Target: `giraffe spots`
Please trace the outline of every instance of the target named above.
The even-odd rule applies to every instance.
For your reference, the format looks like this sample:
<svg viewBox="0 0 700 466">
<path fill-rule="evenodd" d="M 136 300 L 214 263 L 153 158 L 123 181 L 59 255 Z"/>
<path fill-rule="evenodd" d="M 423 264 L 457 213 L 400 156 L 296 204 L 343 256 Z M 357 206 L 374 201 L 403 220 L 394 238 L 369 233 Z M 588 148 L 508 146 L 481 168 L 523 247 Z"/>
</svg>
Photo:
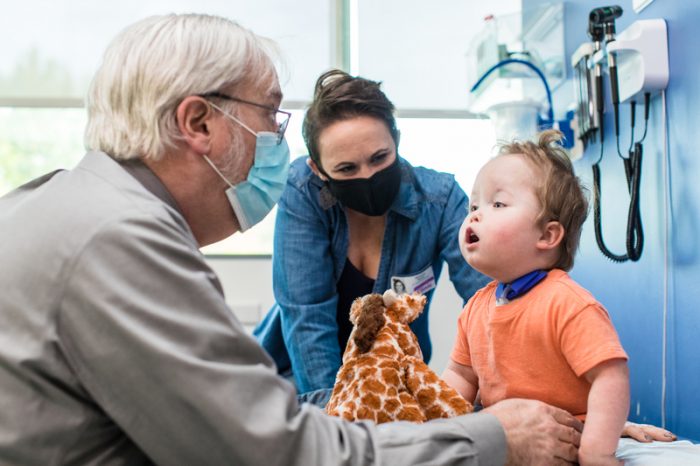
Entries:
<svg viewBox="0 0 700 466">
<path fill-rule="evenodd" d="M 453 411 L 458 415 L 465 414 L 472 411 L 473 407 L 463 398 L 458 394 L 456 396 L 449 400 L 448 404 Z"/>
<path fill-rule="evenodd" d="M 379 423 L 391 422 L 393 419 L 386 412 L 380 411 L 379 411 L 376 416 L 376 422 Z"/>
<path fill-rule="evenodd" d="M 364 380 L 361 386 L 361 390 L 366 393 L 369 392 L 369 393 L 384 394 L 387 390 L 386 386 L 382 383 L 375 379 L 372 378 Z"/>
<path fill-rule="evenodd" d="M 402 333 L 398 335 L 398 341 L 401 348 L 405 351 L 410 350 L 409 347 L 410 346 L 412 342 L 408 335 L 404 333 Z"/>
<path fill-rule="evenodd" d="M 434 404 L 437 398 L 437 395 L 435 391 L 431 386 L 427 388 L 423 388 L 417 391 L 416 395 L 418 400 L 418 403 L 422 406 L 428 406 Z"/>
<path fill-rule="evenodd" d="M 406 385 L 411 392 L 416 393 L 420 388 L 423 384 L 419 377 L 409 375 L 407 377 Z"/>
<path fill-rule="evenodd" d="M 360 401 L 362 405 L 370 408 L 374 410 L 378 410 L 381 406 L 381 401 L 380 397 L 373 393 L 366 393 L 361 397 Z"/>
<path fill-rule="evenodd" d="M 448 413 L 445 412 L 440 406 L 436 405 L 435 405 L 427 409 L 425 413 L 427 419 L 429 420 L 449 417 Z"/>
<path fill-rule="evenodd" d="M 385 401 L 383 406 L 385 411 L 389 412 L 390 413 L 394 413 L 401 405 L 401 404 L 398 399 L 392 398 L 390 398 Z"/>
<path fill-rule="evenodd" d="M 381 368 L 390 368 L 394 369 L 398 368 L 399 365 L 397 361 L 385 358 L 380 361 L 379 366 Z"/>
<path fill-rule="evenodd" d="M 400 420 L 412 422 L 421 422 L 426 419 L 422 412 L 416 407 L 412 406 L 404 406 L 399 412 L 396 419 Z"/>
<path fill-rule="evenodd" d="M 376 340 L 377 344 L 386 344 L 390 342 L 393 338 L 392 335 L 386 332 L 381 332 L 379 336 L 378 336 Z"/>
<path fill-rule="evenodd" d="M 360 369 L 359 374 L 358 374 L 360 379 L 362 379 L 374 376 L 377 371 L 378 370 L 374 367 L 364 367 Z"/>
<path fill-rule="evenodd" d="M 381 370 L 382 377 L 386 383 L 393 387 L 400 385 L 400 379 L 398 374 L 396 370 L 392 368 L 385 368 Z"/>
<path fill-rule="evenodd" d="M 349 383 L 354 377 L 354 372 L 351 370 L 346 370 L 341 372 L 341 374 L 339 374 L 338 379 L 346 383 Z"/>
<path fill-rule="evenodd" d="M 356 411 L 356 415 L 357 419 L 371 420 L 375 419 L 373 411 L 368 408 L 369 407 L 364 406 L 360 406 Z"/>
<path fill-rule="evenodd" d="M 431 371 L 432 372 L 425 372 L 423 373 L 423 377 L 424 383 L 430 384 L 434 384 L 438 383 L 440 379 L 438 377 L 435 373 Z"/>
<path fill-rule="evenodd" d="M 377 360 L 374 356 L 365 355 L 360 358 L 358 358 L 358 365 L 361 364 L 363 368 L 372 368 L 377 365 Z"/>
<path fill-rule="evenodd" d="M 392 346 L 387 345 L 385 346 L 380 346 L 375 349 L 375 353 L 378 355 L 387 357 L 392 358 L 394 358 L 398 357 L 398 353 L 394 347 Z"/>
</svg>

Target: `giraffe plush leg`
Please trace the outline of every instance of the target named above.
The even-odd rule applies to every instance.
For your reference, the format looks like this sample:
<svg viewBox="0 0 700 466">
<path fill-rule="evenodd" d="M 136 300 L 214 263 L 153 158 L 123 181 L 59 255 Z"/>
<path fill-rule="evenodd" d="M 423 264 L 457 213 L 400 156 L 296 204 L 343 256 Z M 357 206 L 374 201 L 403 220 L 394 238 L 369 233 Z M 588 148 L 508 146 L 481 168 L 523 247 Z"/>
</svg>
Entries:
<svg viewBox="0 0 700 466">
<path fill-rule="evenodd" d="M 439 418 L 451 417 L 468 413 L 473 411 L 473 406 L 465 400 L 452 388 L 441 379 L 420 359 L 412 357 L 405 360 L 406 386 L 418 403 L 428 420 Z"/>
</svg>

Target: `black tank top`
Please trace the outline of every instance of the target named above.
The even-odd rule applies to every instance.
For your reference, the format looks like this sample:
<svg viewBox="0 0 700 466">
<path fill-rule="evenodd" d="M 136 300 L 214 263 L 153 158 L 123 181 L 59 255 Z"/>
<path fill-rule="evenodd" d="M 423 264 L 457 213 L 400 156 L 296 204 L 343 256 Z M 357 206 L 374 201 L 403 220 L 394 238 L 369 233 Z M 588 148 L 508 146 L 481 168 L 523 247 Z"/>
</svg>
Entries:
<svg viewBox="0 0 700 466">
<path fill-rule="evenodd" d="M 367 277 L 353 265 L 349 259 L 346 259 L 343 271 L 337 285 L 338 299 L 336 319 L 338 328 L 338 340 L 342 355 L 345 350 L 353 326 L 349 319 L 350 308 L 353 301 L 358 297 L 371 293 L 374 286 L 375 280 Z"/>
</svg>

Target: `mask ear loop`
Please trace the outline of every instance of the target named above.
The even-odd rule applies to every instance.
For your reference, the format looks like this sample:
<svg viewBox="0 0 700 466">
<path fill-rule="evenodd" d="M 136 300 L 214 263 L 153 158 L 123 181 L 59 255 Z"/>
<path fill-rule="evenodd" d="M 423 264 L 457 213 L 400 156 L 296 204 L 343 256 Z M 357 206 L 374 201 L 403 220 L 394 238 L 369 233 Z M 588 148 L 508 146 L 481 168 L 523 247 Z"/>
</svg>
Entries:
<svg viewBox="0 0 700 466">
<path fill-rule="evenodd" d="M 234 188 L 234 186 L 221 172 L 213 163 L 206 154 L 202 154 L 202 156 L 205 160 L 220 177 L 221 178 L 232 188 Z"/>
</svg>

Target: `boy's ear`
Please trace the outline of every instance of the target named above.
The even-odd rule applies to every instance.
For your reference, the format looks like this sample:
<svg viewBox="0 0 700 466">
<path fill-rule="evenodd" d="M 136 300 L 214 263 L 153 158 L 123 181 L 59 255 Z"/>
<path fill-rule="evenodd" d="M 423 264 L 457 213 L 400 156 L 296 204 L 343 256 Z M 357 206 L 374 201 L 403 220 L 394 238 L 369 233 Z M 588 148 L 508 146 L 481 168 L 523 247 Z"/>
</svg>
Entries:
<svg viewBox="0 0 700 466">
<path fill-rule="evenodd" d="M 309 157 L 306 162 L 309 167 L 313 172 L 313 173 L 324 181 L 328 180 L 327 179 L 320 171 L 318 167 L 311 157 Z"/>
<path fill-rule="evenodd" d="M 565 233 L 565 229 L 561 223 L 557 221 L 551 221 L 546 223 L 542 230 L 542 234 L 540 238 L 536 243 L 536 247 L 541 250 L 551 250 L 557 248 L 563 240 Z"/>
</svg>

